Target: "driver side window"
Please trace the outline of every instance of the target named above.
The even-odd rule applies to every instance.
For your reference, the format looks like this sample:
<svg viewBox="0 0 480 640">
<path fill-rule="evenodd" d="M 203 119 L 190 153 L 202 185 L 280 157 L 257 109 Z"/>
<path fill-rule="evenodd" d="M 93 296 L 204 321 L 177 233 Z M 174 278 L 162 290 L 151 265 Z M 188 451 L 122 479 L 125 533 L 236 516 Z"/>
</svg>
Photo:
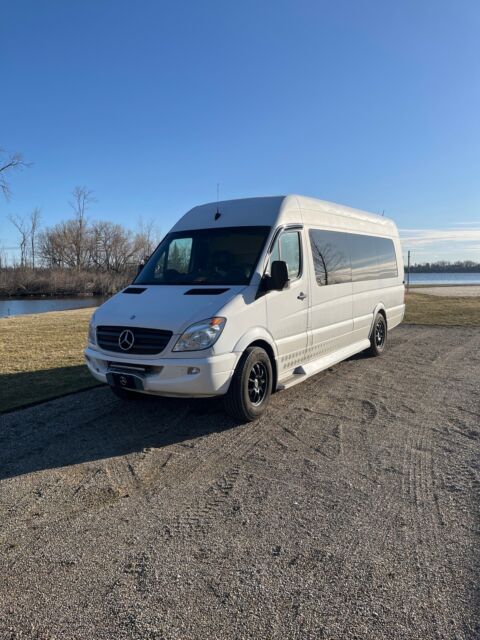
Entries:
<svg viewBox="0 0 480 640">
<path fill-rule="evenodd" d="M 273 261 L 280 260 L 285 261 L 287 264 L 288 272 L 290 280 L 295 280 L 300 276 L 301 270 L 301 243 L 300 234 L 297 230 L 285 231 L 280 234 L 276 241 L 270 256 L 270 266 Z"/>
</svg>

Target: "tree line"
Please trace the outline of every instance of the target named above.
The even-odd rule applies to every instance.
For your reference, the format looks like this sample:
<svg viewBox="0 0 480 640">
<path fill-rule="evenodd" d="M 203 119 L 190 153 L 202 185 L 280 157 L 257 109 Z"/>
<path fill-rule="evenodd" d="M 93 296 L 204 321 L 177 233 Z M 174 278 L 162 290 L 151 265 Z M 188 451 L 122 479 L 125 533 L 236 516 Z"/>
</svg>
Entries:
<svg viewBox="0 0 480 640">
<path fill-rule="evenodd" d="M 27 268 L 71 269 L 78 271 L 93 271 L 122 273 L 129 270 L 150 254 L 158 242 L 158 233 L 153 222 L 145 223 L 141 220 L 136 231 L 132 231 L 117 223 L 100 220 L 91 220 L 87 218 L 87 211 L 95 200 L 93 192 L 85 187 L 77 187 L 73 190 L 71 204 L 72 216 L 51 227 L 41 228 L 41 212 L 37 207 L 27 216 L 12 215 L 8 218 L 17 231 L 18 243 L 18 258 L 13 260 L 12 267 Z M 2 267 L 8 267 L 4 256 Z"/>
<path fill-rule="evenodd" d="M 7 217 L 16 232 L 17 244 L 9 249 L 15 253 L 9 258 L 6 248 L 0 248 L 0 295 L 81 294 L 105 294 L 112 293 L 130 282 L 140 264 L 150 255 L 160 240 L 159 231 L 153 221 L 139 221 L 135 230 L 129 229 L 118 223 L 90 218 L 89 213 L 96 200 L 93 191 L 84 186 L 76 186 L 69 203 L 70 213 L 63 221 L 51 226 L 43 226 L 41 210 L 37 207 L 26 215 L 12 214 Z M 12 173 L 30 166 L 19 153 L 8 155 L 0 149 L 0 192 L 8 202 L 12 196 L 9 180 Z"/>
<path fill-rule="evenodd" d="M 469 260 L 459 261 L 452 262 L 446 261 L 426 262 L 421 264 L 417 263 L 410 266 L 410 273 L 417 273 L 476 273 L 480 272 L 480 263 Z"/>
</svg>

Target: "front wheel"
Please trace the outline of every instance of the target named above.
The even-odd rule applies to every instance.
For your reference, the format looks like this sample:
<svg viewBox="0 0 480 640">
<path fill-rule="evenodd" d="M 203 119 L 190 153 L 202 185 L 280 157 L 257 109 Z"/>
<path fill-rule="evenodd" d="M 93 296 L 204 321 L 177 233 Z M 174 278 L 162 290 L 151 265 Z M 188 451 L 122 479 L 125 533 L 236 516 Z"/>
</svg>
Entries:
<svg viewBox="0 0 480 640">
<path fill-rule="evenodd" d="M 241 357 L 233 375 L 228 392 L 224 398 L 225 410 L 232 416 L 245 422 L 250 422 L 261 416 L 268 404 L 272 389 L 272 367 L 269 357 L 263 348 L 257 347 L 248 347 Z"/>
<path fill-rule="evenodd" d="M 385 317 L 382 313 L 378 313 L 375 318 L 370 340 L 371 345 L 369 351 L 370 355 L 374 356 L 378 356 L 382 354 L 386 348 L 387 336 L 387 326 Z"/>
</svg>

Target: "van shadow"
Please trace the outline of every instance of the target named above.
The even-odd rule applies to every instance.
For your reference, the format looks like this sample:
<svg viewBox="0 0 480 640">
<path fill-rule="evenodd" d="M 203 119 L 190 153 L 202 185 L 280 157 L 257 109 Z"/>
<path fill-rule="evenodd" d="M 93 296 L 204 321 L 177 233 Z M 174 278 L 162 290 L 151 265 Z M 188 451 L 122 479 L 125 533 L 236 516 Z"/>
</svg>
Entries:
<svg viewBox="0 0 480 640">
<path fill-rule="evenodd" d="M 81 389 L 98 386 L 85 365 L 75 365 L 73 366 L 33 371 L 23 371 L 15 373 L 0 374 L 0 413 L 7 412 L 61 396 Z"/>
<path fill-rule="evenodd" d="M 57 400 L 7 414 L 0 417 L 0 480 L 44 470 L 57 468 L 139 452 L 148 448 L 158 448 L 189 441 L 238 426 L 239 422 L 224 413 L 222 399 L 175 399 L 144 396 L 138 401 L 123 401 L 115 397 L 106 386 L 69 395 Z M 9 374 L 9 384 L 15 383 L 13 378 L 27 374 Z M 6 376 L 0 376 L 0 385 L 5 383 Z"/>
</svg>

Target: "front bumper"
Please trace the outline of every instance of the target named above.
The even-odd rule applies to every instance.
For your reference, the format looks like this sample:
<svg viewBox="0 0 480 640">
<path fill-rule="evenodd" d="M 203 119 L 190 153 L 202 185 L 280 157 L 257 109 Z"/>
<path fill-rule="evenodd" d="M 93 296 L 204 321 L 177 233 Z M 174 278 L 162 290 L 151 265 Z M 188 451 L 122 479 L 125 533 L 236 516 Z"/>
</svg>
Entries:
<svg viewBox="0 0 480 640">
<path fill-rule="evenodd" d="M 107 373 L 113 369 L 125 367 L 128 373 L 128 367 L 139 367 L 145 393 L 177 397 L 205 397 L 226 394 L 240 354 L 232 353 L 202 358 L 159 358 L 154 360 L 130 359 L 121 358 L 106 354 L 90 347 L 85 350 L 86 363 L 92 375 L 101 382 L 107 383 Z"/>
</svg>

